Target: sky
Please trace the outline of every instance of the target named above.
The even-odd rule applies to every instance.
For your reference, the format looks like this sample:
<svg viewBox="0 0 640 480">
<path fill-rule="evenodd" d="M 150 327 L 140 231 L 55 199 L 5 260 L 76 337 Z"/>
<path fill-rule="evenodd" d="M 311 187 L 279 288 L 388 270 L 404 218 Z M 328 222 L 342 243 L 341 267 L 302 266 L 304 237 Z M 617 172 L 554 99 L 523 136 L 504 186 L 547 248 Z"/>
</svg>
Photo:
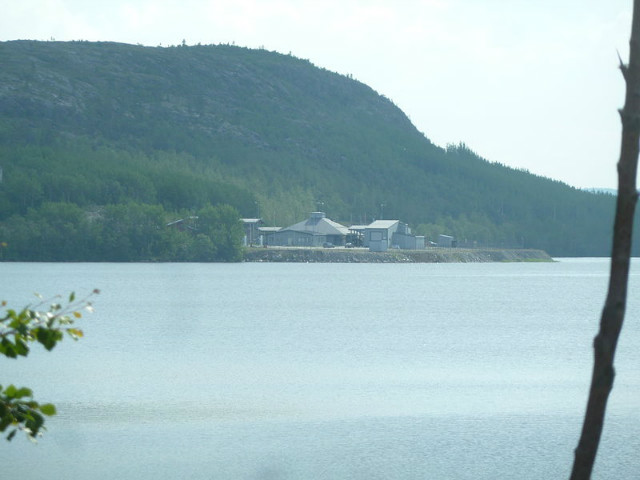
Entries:
<svg viewBox="0 0 640 480">
<path fill-rule="evenodd" d="M 314 65 L 345 75 L 350 75 L 391 99 L 432 142 L 441 146 L 462 142 L 485 159 L 561 181 L 578 188 L 616 188 L 621 127 L 617 110 L 624 104 L 625 85 L 618 69 L 618 53 L 627 61 L 633 0 L 338 0 L 1 0 L 0 41 L 23 39 L 68 41 L 73 40 L 110 41 L 156 46 L 230 43 L 251 48 L 263 48 L 310 60 Z"/>
</svg>

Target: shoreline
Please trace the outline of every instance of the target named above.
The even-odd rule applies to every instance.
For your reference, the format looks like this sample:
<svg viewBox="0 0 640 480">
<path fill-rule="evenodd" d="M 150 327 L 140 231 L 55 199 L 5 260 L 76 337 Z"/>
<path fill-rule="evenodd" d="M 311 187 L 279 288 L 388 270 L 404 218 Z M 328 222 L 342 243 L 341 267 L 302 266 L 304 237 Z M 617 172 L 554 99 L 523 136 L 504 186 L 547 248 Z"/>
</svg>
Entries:
<svg viewBox="0 0 640 480">
<path fill-rule="evenodd" d="M 300 263 L 477 263 L 500 262 L 554 262 L 553 258 L 542 250 L 534 249 L 496 249 L 430 248 L 423 250 L 389 250 L 385 252 L 371 252 L 367 249 L 349 248 L 321 248 L 271 247 L 267 248 L 249 247 L 244 250 L 244 262 L 277 262 Z"/>
</svg>

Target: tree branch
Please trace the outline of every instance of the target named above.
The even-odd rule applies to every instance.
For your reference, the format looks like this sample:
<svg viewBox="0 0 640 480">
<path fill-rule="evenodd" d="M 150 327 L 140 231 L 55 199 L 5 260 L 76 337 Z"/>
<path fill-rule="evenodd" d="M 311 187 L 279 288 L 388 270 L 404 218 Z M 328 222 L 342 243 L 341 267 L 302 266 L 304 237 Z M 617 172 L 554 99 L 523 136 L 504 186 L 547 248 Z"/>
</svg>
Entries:
<svg viewBox="0 0 640 480">
<path fill-rule="evenodd" d="M 626 95 L 624 108 L 620 112 L 622 124 L 622 134 L 620 158 L 618 165 L 618 192 L 613 237 L 609 286 L 606 301 L 602 312 L 599 331 L 594 340 L 594 364 L 588 401 L 581 436 L 577 447 L 570 480 L 588 480 L 591 476 L 602 432 L 608 398 L 612 389 L 615 375 L 614 364 L 615 353 L 625 314 L 634 214 L 638 196 L 636 182 L 640 132 L 640 0 L 634 0 L 629 66 L 625 66 L 620 60 L 620 67 L 626 83 Z"/>
</svg>

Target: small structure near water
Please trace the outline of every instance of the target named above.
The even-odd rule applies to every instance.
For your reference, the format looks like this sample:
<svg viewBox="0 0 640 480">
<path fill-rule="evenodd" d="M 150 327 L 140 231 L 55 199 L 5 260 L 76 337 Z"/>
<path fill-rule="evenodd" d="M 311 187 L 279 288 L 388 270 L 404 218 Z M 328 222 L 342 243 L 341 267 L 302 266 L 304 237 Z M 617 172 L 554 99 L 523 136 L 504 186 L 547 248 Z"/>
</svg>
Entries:
<svg viewBox="0 0 640 480">
<path fill-rule="evenodd" d="M 259 236 L 259 228 L 264 225 L 264 221 L 260 218 L 242 218 L 241 220 L 243 224 L 244 232 L 245 233 L 243 241 L 244 246 L 252 246 L 260 241 Z"/>
<path fill-rule="evenodd" d="M 364 246 L 369 247 L 370 251 L 375 251 L 377 252 L 386 251 L 390 248 L 409 250 L 419 250 L 425 248 L 425 237 L 412 235 L 410 227 L 406 224 L 397 220 L 376 220 L 365 228 L 364 239 Z"/>
<path fill-rule="evenodd" d="M 456 240 L 452 236 L 440 234 L 438 237 L 438 241 L 437 246 L 439 247 L 450 248 L 454 248 L 458 245 L 457 244 Z"/>
</svg>

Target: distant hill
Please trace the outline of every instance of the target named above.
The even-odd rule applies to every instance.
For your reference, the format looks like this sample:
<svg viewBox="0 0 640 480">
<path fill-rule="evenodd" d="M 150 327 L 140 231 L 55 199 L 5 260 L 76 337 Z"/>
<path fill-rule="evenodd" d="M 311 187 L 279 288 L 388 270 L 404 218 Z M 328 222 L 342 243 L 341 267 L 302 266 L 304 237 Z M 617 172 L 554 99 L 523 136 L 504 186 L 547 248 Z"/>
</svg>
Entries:
<svg viewBox="0 0 640 480">
<path fill-rule="evenodd" d="M 16 41 L 0 43 L 0 166 L 4 170 L 0 189 L 0 220 L 8 232 L 31 210 L 33 215 L 47 203 L 66 202 L 89 212 L 108 205 L 159 205 L 165 216 L 176 218 L 210 205 L 229 204 L 245 217 L 262 216 L 270 225 L 287 226 L 305 218 L 311 210 L 325 210 L 330 218 L 345 224 L 369 222 L 379 217 L 400 219 L 431 239 L 441 233 L 455 235 L 461 245 L 540 248 L 555 256 L 608 255 L 614 204 L 613 196 L 577 190 L 562 183 L 486 161 L 464 145 L 439 148 L 413 126 L 405 114 L 389 99 L 356 80 L 314 66 L 309 61 L 273 52 L 222 45 L 155 48 L 113 43 Z"/>
</svg>

